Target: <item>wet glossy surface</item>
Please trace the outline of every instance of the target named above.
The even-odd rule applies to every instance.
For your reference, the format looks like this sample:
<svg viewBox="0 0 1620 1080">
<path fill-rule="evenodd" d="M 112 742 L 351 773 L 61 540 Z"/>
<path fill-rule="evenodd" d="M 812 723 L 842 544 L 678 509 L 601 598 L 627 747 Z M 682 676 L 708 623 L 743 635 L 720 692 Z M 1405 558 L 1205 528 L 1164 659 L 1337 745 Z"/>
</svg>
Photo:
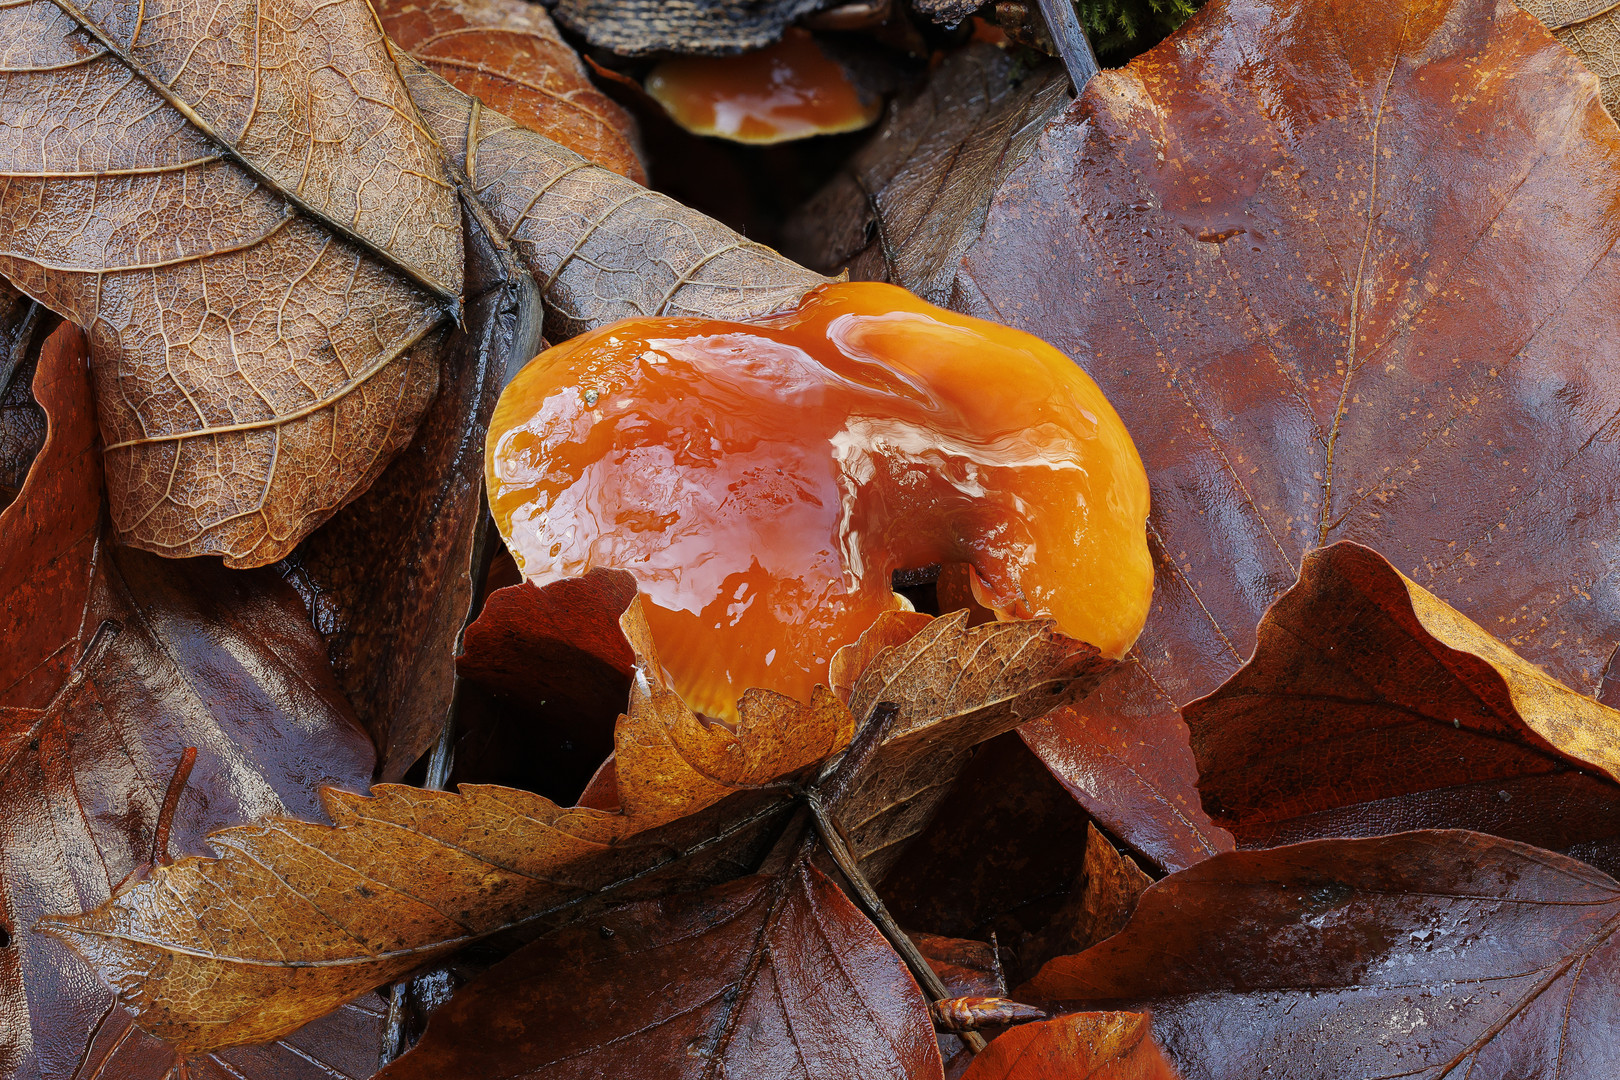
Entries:
<svg viewBox="0 0 1620 1080">
<path fill-rule="evenodd" d="M 763 144 L 860 129 L 876 121 L 883 102 L 877 94 L 862 95 L 838 63 L 826 55 L 806 31 L 791 29 L 776 44 L 754 52 L 728 57 L 682 56 L 662 60 L 645 79 L 645 89 L 682 126 L 696 134 L 721 136 L 739 142 Z"/>
<path fill-rule="evenodd" d="M 970 562 L 979 576 L 980 599 L 1004 614 L 1050 613 L 1067 633 L 1117 657 L 1129 647 L 1145 620 L 1153 581 L 1145 537 L 1148 489 L 1140 458 L 1118 416 L 1089 377 L 1060 352 L 1024 333 L 938 309 L 891 285 L 839 284 L 817 288 L 795 312 L 757 325 L 689 319 L 652 319 L 621 322 L 551 349 L 527 366 L 503 393 L 490 431 L 486 470 L 495 518 L 525 576 L 541 585 L 600 567 L 624 568 L 637 576 L 663 663 L 693 709 L 728 718 L 742 689 L 758 685 L 805 699 L 816 682 L 825 683 L 830 655 L 897 602 L 890 588 L 891 571 L 939 562 Z"/>
</svg>

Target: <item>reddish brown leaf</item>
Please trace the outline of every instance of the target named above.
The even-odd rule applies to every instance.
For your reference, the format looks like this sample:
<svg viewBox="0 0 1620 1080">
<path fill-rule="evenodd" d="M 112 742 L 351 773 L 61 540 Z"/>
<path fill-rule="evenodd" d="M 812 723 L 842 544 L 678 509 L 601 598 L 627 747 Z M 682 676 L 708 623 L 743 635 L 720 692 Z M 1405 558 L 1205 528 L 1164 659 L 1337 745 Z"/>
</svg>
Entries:
<svg viewBox="0 0 1620 1080">
<path fill-rule="evenodd" d="M 228 573 L 214 564 L 179 564 L 111 545 L 100 496 L 101 472 L 82 334 L 64 325 L 45 343 L 34 382 L 35 395 L 50 419 L 48 439 L 17 501 L 0 514 L 0 714 L 0 929 L 0 1072 L 15 1079 L 67 1075 L 84 1060 L 131 1079 L 166 1076 L 175 1052 L 135 1036 L 130 1018 L 64 943 L 34 930 L 41 916 L 72 915 L 106 901 L 113 886 L 151 857 L 161 803 L 185 747 L 197 747 L 197 762 L 176 802 L 168 846 L 176 852 L 200 852 L 207 832 L 278 813 L 319 815 L 314 789 L 323 783 L 362 789 L 370 780 L 373 752 L 326 667 L 323 650 L 290 590 L 269 572 Z M 271 1047 L 251 1052 L 267 1060 L 291 1051 Z"/>
<path fill-rule="evenodd" d="M 962 1080 L 1179 1080 L 1176 1072 L 1153 1039 L 1147 1017 L 1136 1013 L 1075 1013 L 1049 1021 L 1018 1026 L 998 1037 L 965 1072 Z"/>
<path fill-rule="evenodd" d="M 1599 77 L 1605 106 L 1612 115 L 1620 115 L 1620 8 L 1608 0 L 1525 0 L 1520 6 L 1541 20 L 1560 40 L 1577 54 L 1591 71 Z"/>
<path fill-rule="evenodd" d="M 756 842 L 794 800 L 785 780 L 842 748 L 852 735 L 854 719 L 832 693 L 818 689 L 809 705 L 754 688 L 744 693 L 738 727 L 708 723 L 689 710 L 667 686 L 637 601 L 620 620 L 638 660 L 629 709 L 616 730 L 617 811 L 564 807 L 526 791 L 467 784 L 457 794 L 380 784 L 369 798 L 332 793 L 326 802 L 336 828 L 284 818 L 215 835 L 222 859 L 181 859 L 82 917 L 51 920 L 52 931 L 70 939 L 140 1011 L 143 1027 L 197 1050 L 278 1036 L 332 1007 L 485 935 L 571 917 L 601 889 L 630 889 L 625 901 L 723 881 L 763 854 Z M 851 699 L 869 715 L 878 700 L 899 707 L 888 738 L 857 777 L 840 811 L 867 862 L 880 867 L 922 823 L 974 742 L 1015 725 L 1041 704 L 1080 692 L 1106 667 L 1093 648 L 1058 636 L 1047 619 L 963 629 L 958 617 L 936 620 L 909 642 L 879 654 L 855 685 Z"/>
<path fill-rule="evenodd" d="M 497 966 L 436 1013 L 418 1047 L 380 1074 L 379 1079 L 537 1077 L 699 1077 L 732 1076 L 917 1080 L 942 1076 L 933 1027 L 920 989 L 880 934 L 829 880 L 811 866 L 799 865 L 783 875 L 747 877 L 709 891 L 638 903 L 540 939 Z"/>
<path fill-rule="evenodd" d="M 1620 1069 L 1620 1049 L 1613 1037 L 1620 966 L 1620 884 L 1583 863 L 1511 841 L 1462 831 L 1422 831 L 1383 837 L 1316 841 L 1274 849 L 1221 854 L 1150 887 L 1125 931 L 1081 954 L 1053 960 L 1018 994 L 1088 1003 L 1121 1002 L 1151 1010 L 1154 1033 L 1188 1080 L 1251 1077 L 1262 1067 L 1298 1080 L 1335 1077 L 1514 1077 L 1523 1080 L 1601 1080 Z"/>
<path fill-rule="evenodd" d="M 1075 355 L 1106 390 L 1141 446 L 1153 489 L 1157 603 L 1129 666 L 1067 717 L 1035 725 L 1030 741 L 1106 828 L 1162 867 L 1187 866 L 1228 842 L 1201 818 L 1179 706 L 1213 690 L 1251 654 L 1261 614 L 1296 578 L 1306 550 L 1345 538 L 1367 544 L 1563 684 L 1594 693 L 1620 633 L 1620 500 L 1613 497 L 1620 466 L 1620 342 L 1611 317 L 1620 301 L 1619 137 L 1590 76 L 1531 16 L 1495 0 L 1398 0 L 1380 5 L 1329 0 L 1215 0 L 1167 41 L 1123 70 L 1103 72 L 1001 180 L 962 258 L 924 293 L 1029 330 Z M 986 194 L 980 186 L 934 212 L 967 216 Z M 895 251 L 886 264 L 903 285 L 908 256 Z M 904 198 L 898 189 L 869 196 L 875 205 Z"/>
<path fill-rule="evenodd" d="M 1047 925 L 1083 872 L 1089 822 L 1083 811 L 1013 732 L 984 743 L 953 785 L 934 820 L 916 837 L 880 884 L 881 895 L 901 925 L 986 940 L 992 935 L 1016 954 L 1026 937 Z"/>
<path fill-rule="evenodd" d="M 1088 824 L 1083 871 L 1062 906 L 1049 923 L 1022 951 L 1019 958 L 1022 972 L 1035 972 L 1048 960 L 1056 956 L 1079 952 L 1113 935 L 1125 926 L 1141 895 L 1153 882 L 1128 856 L 1119 852 L 1095 826 Z"/>
<path fill-rule="evenodd" d="M 1577 855 L 1610 872 L 1620 863 L 1620 714 L 1549 679 L 1367 548 L 1343 542 L 1307 555 L 1299 582 L 1272 606 L 1260 624 L 1255 657 L 1216 691 L 1186 707 L 1205 802 L 1246 846 L 1267 846 L 1325 836 L 1364 836 L 1415 828 L 1470 828 Z"/>
<path fill-rule="evenodd" d="M 545 8 L 522 0 L 387 0 L 376 5 L 385 33 L 453 86 L 498 112 L 610 170 L 643 185 L 648 181 L 638 154 L 635 123 L 626 111 L 594 87 L 580 58 L 561 37 Z"/>
</svg>

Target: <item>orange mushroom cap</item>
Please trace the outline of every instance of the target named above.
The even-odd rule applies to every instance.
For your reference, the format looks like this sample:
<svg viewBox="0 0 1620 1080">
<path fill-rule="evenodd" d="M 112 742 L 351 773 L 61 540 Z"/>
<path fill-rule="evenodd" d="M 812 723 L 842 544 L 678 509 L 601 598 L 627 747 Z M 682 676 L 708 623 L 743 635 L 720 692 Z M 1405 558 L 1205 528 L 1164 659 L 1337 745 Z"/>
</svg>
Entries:
<svg viewBox="0 0 1620 1080">
<path fill-rule="evenodd" d="M 1144 466 L 1121 420 L 1091 378 L 1055 348 L 1024 332 L 942 310 L 888 284 L 832 284 L 813 290 L 793 313 L 754 324 L 683 318 L 628 319 L 545 351 L 521 371 L 499 400 L 488 439 L 487 482 L 494 518 L 525 576 L 540 585 L 607 566 L 636 576 L 662 662 L 690 707 L 723 718 L 734 717 L 740 692 L 756 685 L 806 700 L 836 651 L 900 601 L 890 589 L 892 571 L 938 563 L 969 563 L 981 601 L 1003 615 L 1050 614 L 1064 632 L 1118 658 L 1140 633 L 1152 597 L 1152 567 L 1144 534 L 1149 498 Z"/>
<path fill-rule="evenodd" d="M 860 92 L 842 66 L 823 52 L 810 33 L 791 27 L 779 42 L 754 52 L 724 57 L 677 56 L 659 62 L 647 76 L 644 88 L 680 126 L 696 134 L 721 137 L 742 143 L 769 144 L 814 136 L 859 130 L 876 121 L 883 107 L 880 96 Z"/>
</svg>

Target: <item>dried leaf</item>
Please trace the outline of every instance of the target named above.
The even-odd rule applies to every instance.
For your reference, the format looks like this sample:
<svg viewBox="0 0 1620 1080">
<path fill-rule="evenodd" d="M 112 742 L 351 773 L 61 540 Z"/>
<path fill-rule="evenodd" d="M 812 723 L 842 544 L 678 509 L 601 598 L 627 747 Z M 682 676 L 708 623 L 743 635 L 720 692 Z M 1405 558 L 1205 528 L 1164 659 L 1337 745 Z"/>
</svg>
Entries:
<svg viewBox="0 0 1620 1080">
<path fill-rule="evenodd" d="M 1365 836 L 1416 828 L 1466 827 L 1581 856 L 1607 870 L 1620 867 L 1620 739 L 1620 713 L 1566 688 L 1519 657 L 1443 601 L 1403 576 L 1372 550 L 1342 542 L 1306 555 L 1299 582 L 1261 620 L 1255 656 L 1217 691 L 1186 708 L 1205 801 L 1246 846 L 1267 846 L 1326 836 Z"/>
<path fill-rule="evenodd" d="M 1573 51 L 1600 80 L 1602 99 L 1611 116 L 1620 116 L 1620 8 L 1609 0 L 1522 0 L 1520 6 L 1543 22 L 1557 38 Z"/>
<path fill-rule="evenodd" d="M 594 87 L 580 58 L 561 37 L 545 8 L 522 0 L 387 0 L 376 5 L 385 33 L 430 69 L 460 90 L 498 112 L 610 170 L 643 185 L 648 181 L 638 154 L 635 122 L 625 110 Z"/>
<path fill-rule="evenodd" d="M 437 146 L 421 127 L 367 2 L 292 0 L 268 19 L 252 1 L 151 0 L 141 5 L 32 0 L 0 10 L 0 98 L 9 134 L 0 146 L 0 271 L 26 293 L 89 329 L 112 519 L 121 540 L 171 556 L 218 552 L 234 567 L 270 563 L 371 482 L 409 438 L 437 385 L 436 331 L 462 291 L 460 213 Z"/>
<path fill-rule="evenodd" d="M 627 57 L 656 52 L 669 52 L 720 55 L 760 48 L 777 40 L 789 24 L 827 4 L 828 0 L 702 0 L 696 3 L 668 3 L 661 0 L 560 0 L 555 9 L 557 18 L 570 29 L 584 36 L 590 44 Z"/>
<path fill-rule="evenodd" d="M 553 342 L 626 317 L 664 315 L 746 320 L 795 306 L 807 291 L 826 280 L 697 212 L 606 170 L 497 114 L 472 108 L 473 101 L 405 56 L 399 62 L 418 109 L 456 167 L 464 171 L 489 217 L 510 242 L 541 288 L 547 308 L 546 333 Z"/>
<path fill-rule="evenodd" d="M 963 1075 L 963 1080 L 1180 1080 L 1176 1072 L 1153 1039 L 1148 1018 L 1138 1013 L 1105 1012 L 1072 1014 L 1048 1021 L 1018 1026 L 1000 1036 L 976 1058 Z"/>
<path fill-rule="evenodd" d="M 1089 693 L 1114 665 L 1091 646 L 1062 636 L 1050 618 L 967 627 L 967 612 L 958 612 L 933 621 L 905 643 L 880 652 L 865 668 L 850 692 L 849 707 L 856 716 L 867 716 L 880 701 L 898 705 L 899 712 L 873 766 L 857 784 L 840 811 L 862 869 L 870 880 L 881 880 L 902 852 L 903 845 L 926 826 L 978 744 Z"/>
<path fill-rule="evenodd" d="M 0 280 L 0 510 L 4 510 L 17 496 L 34 460 L 45 441 L 46 423 L 44 412 L 34 400 L 31 388 L 39 346 L 56 322 L 53 315 Z"/>
<path fill-rule="evenodd" d="M 781 875 L 748 877 L 704 892 L 633 904 L 533 942 L 463 990 L 433 1018 L 418 1047 L 380 1074 L 379 1080 L 456 1076 L 472 1080 L 500 1078 L 765 1076 L 790 1078 L 940 1078 L 941 1064 L 925 1000 L 906 968 L 879 933 L 832 882 L 812 867 L 800 863 Z"/>
<path fill-rule="evenodd" d="M 408 448 L 369 490 L 307 539 L 282 565 L 282 572 L 304 596 L 313 623 L 326 640 L 334 672 L 380 751 L 379 779 L 398 781 L 436 739 L 450 711 L 454 690 L 454 655 L 485 557 L 476 550 L 482 517 L 483 436 L 506 376 L 533 357 L 540 347 L 541 308 L 537 287 L 508 250 L 488 237 L 484 222 L 471 215 L 466 223 L 468 296 L 463 328 L 450 332 L 441 351 L 442 386 Z"/>
<path fill-rule="evenodd" d="M 111 545 L 100 499 L 101 473 L 83 335 L 66 325 L 49 338 L 41 354 L 33 390 L 50 419 L 49 437 L 17 501 L 0 514 L 0 712 L 0 935 L 0 1074 L 23 1080 L 85 1069 L 137 1080 L 166 1076 L 176 1054 L 134 1033 L 130 1017 L 63 943 L 33 930 L 40 917 L 73 913 L 106 901 L 114 885 L 152 857 L 160 804 L 185 747 L 198 748 L 197 760 L 173 815 L 170 848 L 197 851 L 207 831 L 280 813 L 319 816 L 313 789 L 324 783 L 360 788 L 369 782 L 374 754 L 326 667 L 323 648 L 305 621 L 297 598 L 269 572 L 227 573 L 214 564 L 177 564 Z M 270 1047 L 252 1051 L 267 1060 L 291 1051 Z"/>
<path fill-rule="evenodd" d="M 1026 972 L 1034 972 L 1055 956 L 1079 952 L 1113 935 L 1124 927 L 1143 893 L 1154 882 L 1129 857 L 1119 852 L 1095 826 L 1088 824 L 1083 871 L 1064 903 L 1048 925 L 1025 946 L 1020 955 L 1020 968 Z"/>
<path fill-rule="evenodd" d="M 1620 633 L 1620 502 L 1612 497 L 1620 467 L 1620 340 L 1614 192 L 1620 189 L 1620 136 L 1579 63 L 1528 15 L 1494 0 L 1412 0 L 1351 6 L 1323 0 L 1214 1 L 1171 38 L 1123 70 L 1104 72 L 999 184 L 980 230 L 942 291 L 955 307 L 1025 328 L 1075 355 L 1104 389 L 1137 439 L 1153 486 L 1156 605 L 1129 664 L 1080 707 L 1025 729 L 1030 740 L 1104 827 L 1163 868 L 1186 866 L 1231 842 L 1202 818 L 1178 707 L 1213 690 L 1250 655 L 1263 610 L 1295 581 L 1306 551 L 1345 538 L 1376 547 L 1414 581 L 1470 615 L 1519 654 L 1577 692 L 1595 692 Z M 970 212 L 968 195 L 939 213 Z"/>
<path fill-rule="evenodd" d="M 712 884 L 763 852 L 732 854 L 736 844 L 752 843 L 794 803 L 779 781 L 843 748 L 854 730 L 850 712 L 826 690 L 805 705 L 756 688 L 744 694 L 737 730 L 700 720 L 666 685 L 637 602 L 620 621 L 638 657 L 630 707 L 615 731 L 618 810 L 564 809 L 529 791 L 464 784 L 458 795 L 383 784 L 368 798 L 330 792 L 326 805 L 337 828 L 284 819 L 213 836 L 222 859 L 184 859 L 83 917 L 51 921 L 53 931 L 70 939 L 139 1012 L 143 1026 L 185 1047 L 203 1048 L 268 1038 L 484 934 L 568 915 L 600 891 L 632 884 L 646 895 Z M 962 630 L 956 620 L 938 620 L 911 642 L 880 655 L 854 689 L 857 704 L 876 694 L 901 706 L 892 734 L 856 785 L 843 820 L 881 858 L 922 818 L 906 800 L 928 805 L 937 763 L 955 762 L 986 731 L 1006 730 L 1040 702 L 1066 696 L 1065 678 L 1084 686 L 1104 664 L 1092 648 L 1058 637 L 1046 620 Z M 694 853 L 710 861 L 684 867 Z"/>
<path fill-rule="evenodd" d="M 1336 839 L 1218 855 L 1150 887 L 1126 930 L 1084 953 L 1051 961 L 1019 994 L 1082 1002 L 1124 1002 L 1151 1009 L 1154 1034 L 1188 1080 L 1251 1077 L 1264 1068 L 1292 1078 L 1510 1076 L 1531 1080 L 1599 1080 L 1620 1068 L 1620 1049 L 1613 1038 L 1620 884 L 1576 860 L 1481 834 L 1457 831 L 1423 831 L 1366 839 Z"/>
</svg>

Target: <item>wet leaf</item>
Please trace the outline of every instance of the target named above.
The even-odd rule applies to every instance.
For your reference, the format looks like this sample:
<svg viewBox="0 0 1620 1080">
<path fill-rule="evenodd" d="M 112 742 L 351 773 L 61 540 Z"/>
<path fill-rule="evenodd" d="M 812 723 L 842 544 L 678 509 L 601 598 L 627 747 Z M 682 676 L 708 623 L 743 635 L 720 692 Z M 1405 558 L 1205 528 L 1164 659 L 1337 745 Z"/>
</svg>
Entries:
<svg viewBox="0 0 1620 1080">
<path fill-rule="evenodd" d="M 1613 1075 L 1620 1056 L 1613 1037 L 1620 884 L 1576 860 L 1482 834 L 1457 831 L 1422 831 L 1382 837 L 1315 841 L 1268 850 L 1225 853 L 1171 876 L 1149 888 L 1126 930 L 1084 953 L 1052 961 L 1018 993 L 1083 1003 L 1116 1002 L 1151 1011 L 1154 1034 L 1187 1079 L 1250 1077 L 1265 1067 L 1297 1078 L 1361 1076 L 1512 1076 L 1532 1080 L 1586 1080 Z"/>
<path fill-rule="evenodd" d="M 646 184 L 645 168 L 639 158 L 635 123 L 626 111 L 594 87 L 581 59 L 561 37 L 545 8 L 519 0 L 389 0 L 376 4 L 383 27 L 391 39 L 458 89 L 514 121 L 637 183 Z"/>
<path fill-rule="evenodd" d="M 484 934 L 570 916 L 602 890 L 627 885 L 663 893 L 712 870 L 682 868 L 691 856 L 728 860 L 730 838 L 752 839 L 794 803 L 781 781 L 844 747 L 855 721 L 835 696 L 820 690 L 808 705 L 757 689 L 744 693 L 737 730 L 700 720 L 666 686 L 637 602 L 620 621 L 638 659 L 630 706 L 615 732 L 618 810 L 565 809 L 529 791 L 467 784 L 456 794 L 382 784 L 367 798 L 331 792 L 325 802 L 336 828 L 286 818 L 213 836 L 222 859 L 185 859 L 81 918 L 54 920 L 51 928 L 73 942 L 137 1010 L 145 1027 L 185 1047 L 211 1047 L 271 1037 Z M 900 708 L 889 737 L 855 784 L 841 812 L 860 853 L 873 863 L 887 857 L 922 821 L 942 772 L 979 739 L 1014 726 L 1037 704 L 1091 684 L 1105 665 L 1092 648 L 1058 637 L 1047 620 L 961 629 L 959 619 L 941 619 L 903 646 L 881 653 L 856 684 L 853 702 L 894 701 Z M 253 897 L 251 912 L 234 899 Z"/>
<path fill-rule="evenodd" d="M 1620 714 L 1555 682 L 1367 548 L 1344 542 L 1308 554 L 1298 582 L 1261 620 L 1255 657 L 1214 693 L 1186 707 L 1204 800 L 1246 846 L 1268 846 L 1324 836 L 1365 836 L 1416 828 L 1470 828 L 1578 855 L 1606 870 L 1620 867 Z"/>
<path fill-rule="evenodd" d="M 1195 770 L 1177 708 L 1215 689 L 1252 653 L 1262 612 L 1295 581 L 1306 551 L 1345 538 L 1367 545 L 1558 681 L 1581 693 L 1595 693 L 1620 632 L 1620 503 L 1611 496 L 1620 470 L 1620 381 L 1612 316 L 1620 291 L 1613 194 L 1620 186 L 1620 138 L 1579 63 L 1530 16 L 1493 0 L 1405 0 L 1385 5 L 1306 0 L 1211 3 L 1171 38 L 1124 69 L 1102 73 L 990 195 L 983 225 L 939 291 L 954 307 L 1026 328 L 1069 352 L 1096 378 L 1133 432 L 1152 481 L 1156 606 L 1128 664 L 1082 706 L 1025 728 L 1026 737 L 1104 827 L 1163 869 L 1188 865 L 1231 843 L 1199 810 Z M 985 193 L 973 190 L 938 212 L 968 214 Z M 888 252 L 890 271 L 909 265 L 903 252 Z"/>
<path fill-rule="evenodd" d="M 1100 1013 L 1076 1013 L 1043 1022 L 1019 1025 L 1000 1036 L 978 1056 L 963 1075 L 963 1080 L 1179 1080 L 1177 1073 L 1154 1041 L 1147 1017 L 1137 1013 L 1104 1012 Z"/>
<path fill-rule="evenodd" d="M 266 23 L 252 0 L 215 5 L 173 0 L 136 5 L 32 0 L 0 11 L 0 104 L 8 118 L 0 165 L 9 177 L 0 202 L 0 270 L 20 289 L 89 330 L 113 524 L 122 540 L 169 556 L 221 553 L 233 567 L 269 563 L 373 481 L 409 438 L 437 386 L 436 340 L 462 289 L 460 213 L 437 146 L 420 126 L 368 3 L 295 0 Z"/>
<path fill-rule="evenodd" d="M 798 863 L 779 875 L 746 877 L 715 889 L 629 905 L 533 942 L 463 990 L 433 1018 L 418 1047 L 379 1075 L 388 1080 L 452 1076 L 465 1078 L 642 1076 L 675 1077 L 752 1076 L 920 1080 L 943 1076 L 933 1028 L 922 992 L 885 940 L 832 882 L 808 864 Z"/>
<path fill-rule="evenodd" d="M 397 781 L 436 739 L 449 714 L 454 692 L 454 654 L 487 553 L 478 549 L 482 506 L 483 436 L 505 378 L 540 350 L 541 307 L 537 288 L 507 247 L 490 238 L 483 221 L 471 216 L 466 224 L 468 297 L 464 311 L 465 327 L 449 333 L 440 352 L 441 388 L 409 446 L 372 487 L 308 538 L 280 567 L 304 598 L 314 624 L 326 640 L 334 672 L 380 751 L 379 779 Z M 486 530 L 484 548 L 495 541 Z"/>
<path fill-rule="evenodd" d="M 1022 972 L 1036 972 L 1048 959 L 1081 951 L 1113 935 L 1124 927 L 1143 893 L 1154 882 L 1128 856 L 1119 852 L 1095 826 L 1088 824 L 1083 870 L 1061 907 L 1046 926 L 1024 947 L 1019 958 Z"/>
<path fill-rule="evenodd" d="M 1523 0 L 1520 6 L 1543 22 L 1557 38 L 1577 54 L 1591 71 L 1599 77 L 1604 104 L 1611 115 L 1620 115 L 1620 8 L 1607 0 Z"/>
<path fill-rule="evenodd" d="M 64 325 L 44 344 L 33 391 L 50 419 L 48 439 L 17 501 L 0 514 L 0 724 L 0 929 L 0 1072 L 19 1079 L 65 1075 L 81 1067 L 135 1080 L 166 1076 L 176 1054 L 135 1032 L 130 1017 L 65 944 L 34 929 L 41 916 L 72 915 L 106 901 L 115 884 L 152 858 L 160 808 L 184 748 L 196 747 L 197 761 L 175 805 L 168 847 L 176 853 L 199 850 L 206 832 L 282 813 L 319 816 L 314 789 L 324 783 L 363 789 L 370 779 L 374 754 L 325 665 L 324 652 L 291 591 L 269 572 L 228 573 L 216 565 L 176 563 L 112 545 L 100 497 L 101 473 L 83 335 Z M 273 1046 L 251 1051 L 265 1061 L 293 1051 Z"/>
<path fill-rule="evenodd" d="M 45 414 L 32 397 L 32 383 L 38 351 L 44 337 L 54 326 L 54 316 L 0 279 L 0 510 L 4 510 L 16 497 L 47 435 Z"/>
</svg>

